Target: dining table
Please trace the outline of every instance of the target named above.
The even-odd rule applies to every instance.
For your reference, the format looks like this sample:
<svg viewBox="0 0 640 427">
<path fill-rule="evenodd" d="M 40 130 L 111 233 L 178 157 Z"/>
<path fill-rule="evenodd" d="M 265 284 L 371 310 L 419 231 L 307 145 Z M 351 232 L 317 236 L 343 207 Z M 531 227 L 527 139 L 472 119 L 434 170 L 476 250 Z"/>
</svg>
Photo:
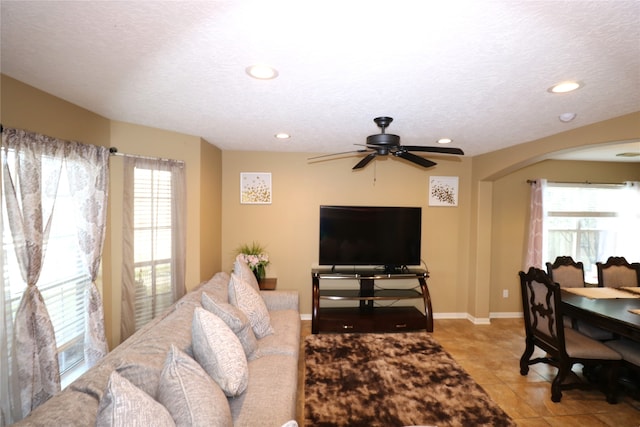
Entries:
<svg viewBox="0 0 640 427">
<path fill-rule="evenodd" d="M 563 288 L 561 294 L 561 308 L 563 315 L 577 319 L 635 341 L 640 342 L 640 287 L 623 287 L 619 288 L 597 287 L 586 287 L 582 288 Z"/>
</svg>

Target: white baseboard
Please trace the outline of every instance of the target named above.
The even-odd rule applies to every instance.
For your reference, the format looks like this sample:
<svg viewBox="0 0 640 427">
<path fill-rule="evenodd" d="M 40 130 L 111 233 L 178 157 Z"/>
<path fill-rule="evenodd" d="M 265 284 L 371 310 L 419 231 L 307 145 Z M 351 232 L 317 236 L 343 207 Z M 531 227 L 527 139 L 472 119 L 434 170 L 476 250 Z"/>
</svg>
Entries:
<svg viewBox="0 0 640 427">
<path fill-rule="evenodd" d="M 495 313 L 490 313 L 490 318 L 500 318 L 504 319 L 519 318 L 523 318 L 523 313 L 521 312 L 493 312 Z"/>
</svg>

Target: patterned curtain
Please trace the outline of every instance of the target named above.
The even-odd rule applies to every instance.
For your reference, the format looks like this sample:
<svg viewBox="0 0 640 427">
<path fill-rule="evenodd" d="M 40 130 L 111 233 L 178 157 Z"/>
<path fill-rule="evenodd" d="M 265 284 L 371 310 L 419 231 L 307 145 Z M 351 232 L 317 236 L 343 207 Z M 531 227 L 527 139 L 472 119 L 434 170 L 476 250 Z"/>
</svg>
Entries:
<svg viewBox="0 0 640 427">
<path fill-rule="evenodd" d="M 543 194 L 547 184 L 546 179 L 538 179 L 531 183 L 530 209 L 529 228 L 526 258 L 523 267 L 523 271 L 528 271 L 529 267 L 543 268 L 543 259 L 542 255 L 543 249 L 543 221 L 544 217 L 543 202 Z"/>
<path fill-rule="evenodd" d="M 91 367 L 109 352 L 105 334 L 103 305 L 100 294 L 95 282 L 99 272 L 101 257 L 105 234 L 108 193 L 109 159 L 109 148 L 82 144 L 75 142 L 69 142 L 67 146 L 66 163 L 71 195 L 76 206 L 76 222 L 80 249 L 84 257 L 84 262 L 91 280 L 85 291 L 85 330 L 84 347 L 85 361 L 87 368 Z"/>
<path fill-rule="evenodd" d="M 2 164 L 3 202 L 7 210 L 8 223 L 22 277 L 27 286 L 15 316 L 13 328 L 8 327 L 0 337 L 0 389 L 2 393 L 2 422 L 9 424 L 19 420 L 60 390 L 60 375 L 54 329 L 37 284 L 43 263 L 62 166 L 65 160 L 72 193 L 78 204 L 77 233 L 90 276 L 94 281 L 98 273 L 104 234 L 108 179 L 108 148 L 89 146 L 20 130 L 4 128 L 2 134 Z M 101 297 L 92 282 L 86 297 L 86 356 L 88 366 L 107 353 Z M 2 284 L 0 320 L 6 326 L 11 324 L 10 295 L 6 295 L 6 285 Z M 7 349 L 12 339 L 10 359 Z"/>
<path fill-rule="evenodd" d="M 60 390 L 60 378 L 54 329 L 42 297 L 36 285 L 44 259 L 45 245 L 48 237 L 64 152 L 63 147 L 52 138 L 14 129 L 4 129 L 2 135 L 4 200 L 8 215 L 8 220 L 21 275 L 27 286 L 15 316 L 12 352 L 12 359 L 20 361 L 17 372 L 19 386 L 20 412 L 13 415 L 21 418 Z M 13 161 L 10 169 L 8 159 L 9 149 L 14 152 Z M 9 390 L 13 395 L 16 390 Z M 11 371 L 10 376 L 17 374 Z"/>
</svg>

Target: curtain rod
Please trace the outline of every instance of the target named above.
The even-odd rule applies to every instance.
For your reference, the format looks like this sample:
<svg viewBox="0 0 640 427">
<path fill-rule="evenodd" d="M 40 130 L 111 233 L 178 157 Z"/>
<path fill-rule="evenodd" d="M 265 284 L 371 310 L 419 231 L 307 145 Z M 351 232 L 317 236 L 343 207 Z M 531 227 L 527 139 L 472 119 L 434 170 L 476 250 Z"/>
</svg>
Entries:
<svg viewBox="0 0 640 427">
<path fill-rule="evenodd" d="M 148 156 L 139 155 L 124 153 L 119 152 L 117 148 L 115 147 L 110 147 L 109 149 L 110 155 L 117 156 L 135 158 L 150 160 L 170 161 L 177 162 L 183 164 L 184 164 L 184 161 L 165 158 L 160 158 Z"/>
<path fill-rule="evenodd" d="M 557 184 L 576 184 L 599 185 L 611 185 L 624 186 L 625 184 L 626 183 L 614 182 L 599 182 L 583 181 L 579 182 L 557 181 L 547 181 L 548 183 Z M 529 184 L 533 184 L 537 183 L 537 180 L 534 180 L 528 179 L 525 181 Z"/>
</svg>

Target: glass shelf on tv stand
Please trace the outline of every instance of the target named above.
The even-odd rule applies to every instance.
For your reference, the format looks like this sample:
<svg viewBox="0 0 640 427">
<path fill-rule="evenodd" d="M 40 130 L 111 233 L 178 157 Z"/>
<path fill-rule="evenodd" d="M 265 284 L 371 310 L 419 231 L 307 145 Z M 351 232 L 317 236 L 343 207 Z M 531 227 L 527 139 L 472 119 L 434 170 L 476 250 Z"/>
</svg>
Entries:
<svg viewBox="0 0 640 427">
<path fill-rule="evenodd" d="M 413 289 L 382 289 L 374 290 L 373 294 L 367 293 L 363 294 L 363 292 L 358 289 L 328 289 L 326 290 L 320 290 L 320 298 L 330 300 L 392 300 L 411 299 L 422 298 L 423 296 L 421 292 Z"/>
</svg>

